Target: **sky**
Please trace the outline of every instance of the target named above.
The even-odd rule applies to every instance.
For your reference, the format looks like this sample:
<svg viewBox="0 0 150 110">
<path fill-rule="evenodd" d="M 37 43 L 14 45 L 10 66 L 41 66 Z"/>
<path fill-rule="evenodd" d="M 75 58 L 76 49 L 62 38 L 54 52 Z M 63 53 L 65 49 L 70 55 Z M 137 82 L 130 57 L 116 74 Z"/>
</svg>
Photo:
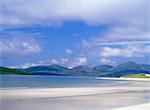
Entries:
<svg viewBox="0 0 150 110">
<path fill-rule="evenodd" d="M 29 0 L 31 1 L 23 0 L 0 0 L 1 9 L 0 10 L 0 66 L 4 66 L 16 68 L 26 68 L 32 66 L 44 65 L 59 64 L 70 68 L 81 65 L 87 65 L 91 66 L 100 65 L 116 65 L 124 62 L 133 61 L 137 63 L 144 64 L 150 64 L 150 13 L 149 9 L 150 1 L 148 0 Z"/>
</svg>

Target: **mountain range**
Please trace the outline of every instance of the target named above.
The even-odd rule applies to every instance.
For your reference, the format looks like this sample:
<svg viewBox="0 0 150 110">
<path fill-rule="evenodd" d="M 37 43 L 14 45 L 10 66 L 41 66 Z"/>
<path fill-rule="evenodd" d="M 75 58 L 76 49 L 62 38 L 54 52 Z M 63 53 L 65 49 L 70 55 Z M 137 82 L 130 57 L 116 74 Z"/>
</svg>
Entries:
<svg viewBox="0 0 150 110">
<path fill-rule="evenodd" d="M 23 70 L 29 72 L 33 72 L 34 74 L 38 74 L 55 75 L 63 75 L 80 76 L 94 76 L 111 77 L 118 77 L 129 74 L 134 74 L 145 73 L 150 74 L 150 65 L 143 64 L 139 64 L 132 62 L 125 62 L 127 63 L 123 63 L 113 67 L 114 66 L 104 65 L 100 65 L 93 68 L 90 67 L 85 65 L 78 66 L 71 69 L 58 65 L 43 66 L 39 66 L 31 67 Z"/>
<path fill-rule="evenodd" d="M 45 66 L 43 65 L 39 66 L 35 66 L 24 69 L 17 69 L 15 70 L 20 71 L 34 74 L 35 75 L 54 75 L 76 76 L 92 76 L 109 77 L 119 77 L 130 74 L 137 74 L 141 73 L 150 74 L 150 65 L 146 64 L 138 64 L 134 62 L 125 62 L 127 63 L 123 63 L 116 66 L 102 65 L 96 66 L 93 68 L 90 67 L 85 65 L 78 66 L 71 69 L 69 69 L 69 68 L 54 64 L 55 65 Z M 2 66 L 1 68 L 3 68 Z M 0 72 L 1 74 L 1 70 Z"/>
</svg>

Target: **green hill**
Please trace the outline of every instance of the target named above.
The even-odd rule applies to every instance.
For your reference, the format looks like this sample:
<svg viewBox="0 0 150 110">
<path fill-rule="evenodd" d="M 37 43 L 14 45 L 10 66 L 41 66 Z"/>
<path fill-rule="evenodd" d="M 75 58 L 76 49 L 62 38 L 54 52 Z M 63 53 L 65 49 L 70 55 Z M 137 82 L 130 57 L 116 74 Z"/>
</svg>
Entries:
<svg viewBox="0 0 150 110">
<path fill-rule="evenodd" d="M 0 67 L 0 74 L 13 74 L 26 75 L 32 75 L 32 73 L 19 70 L 15 69 L 12 69 L 4 67 Z"/>
<path fill-rule="evenodd" d="M 142 74 L 143 73 L 139 74 L 130 74 L 122 76 L 124 78 L 150 78 L 150 75 Z"/>
</svg>

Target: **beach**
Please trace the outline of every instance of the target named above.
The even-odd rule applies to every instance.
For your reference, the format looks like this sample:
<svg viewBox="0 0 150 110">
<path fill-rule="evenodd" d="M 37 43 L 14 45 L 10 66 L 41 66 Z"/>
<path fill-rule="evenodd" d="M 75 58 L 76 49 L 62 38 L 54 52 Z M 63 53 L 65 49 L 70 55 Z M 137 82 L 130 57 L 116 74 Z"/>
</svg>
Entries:
<svg viewBox="0 0 150 110">
<path fill-rule="evenodd" d="M 150 110 L 150 0 L 0 0 L 0 50 L 0 110 Z"/>
<path fill-rule="evenodd" d="M 132 109 L 137 110 L 135 107 L 139 108 L 138 110 L 148 110 L 150 101 L 150 86 L 149 88 L 150 82 L 148 81 L 134 81 L 124 85 L 117 85 L 108 87 L 80 87 L 66 88 L 68 87 L 62 88 L 9 88 L 1 89 L 1 106 L 2 110 L 86 110 L 134 110 Z M 138 107 L 136 106 L 140 105 L 143 107 Z"/>
</svg>

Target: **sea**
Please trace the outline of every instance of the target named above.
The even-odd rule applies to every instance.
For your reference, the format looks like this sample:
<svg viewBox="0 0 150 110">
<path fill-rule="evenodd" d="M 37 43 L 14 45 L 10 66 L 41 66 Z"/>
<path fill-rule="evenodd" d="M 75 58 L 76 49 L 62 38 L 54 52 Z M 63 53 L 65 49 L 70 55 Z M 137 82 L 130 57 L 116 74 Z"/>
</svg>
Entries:
<svg viewBox="0 0 150 110">
<path fill-rule="evenodd" d="M 32 88 L 36 87 L 41 88 L 56 88 L 73 87 L 95 87 L 108 86 L 119 85 L 127 83 L 127 81 L 121 81 L 105 80 L 99 79 L 96 77 L 85 77 L 67 76 L 59 76 L 41 75 L 0 75 L 0 88 L 14 88 L 19 87 L 28 88 Z"/>
</svg>

